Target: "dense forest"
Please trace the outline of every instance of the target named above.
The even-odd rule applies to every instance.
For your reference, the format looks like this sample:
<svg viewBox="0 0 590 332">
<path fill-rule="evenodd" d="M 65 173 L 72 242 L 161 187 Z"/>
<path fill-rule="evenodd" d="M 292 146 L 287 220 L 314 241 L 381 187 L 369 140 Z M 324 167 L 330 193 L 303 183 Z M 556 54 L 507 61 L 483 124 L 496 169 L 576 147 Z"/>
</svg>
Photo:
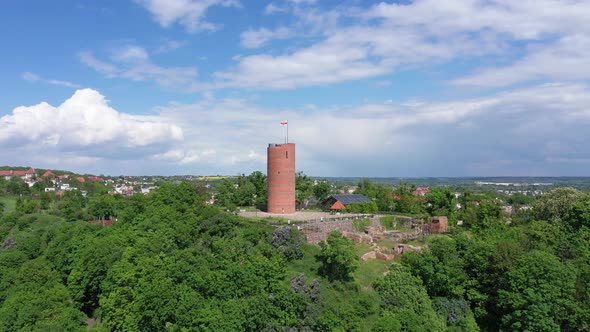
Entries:
<svg viewBox="0 0 590 332">
<path fill-rule="evenodd" d="M 534 207 L 508 219 L 492 196 L 463 195 L 460 210 L 453 210 L 454 198 L 446 189 L 434 190 L 426 200 L 383 202 L 375 203 L 389 210 L 391 204 L 404 204 L 420 213 L 438 214 L 445 211 L 452 215 L 451 220 L 464 220 L 464 225 L 451 227 L 451 233 L 420 237 L 419 241 L 427 250 L 405 253 L 393 262 L 360 261 L 358 245 L 334 232 L 320 246 L 306 245 L 303 235 L 294 228 L 270 225 L 263 219 L 246 219 L 204 202 L 210 197 L 190 183 L 165 184 L 148 195 L 135 195 L 125 198 L 100 193 L 86 198 L 72 192 L 55 201 L 42 195 L 22 197 L 12 196 L 16 182 L 0 198 L 0 331 L 293 331 L 590 331 L 590 195 L 572 188 L 556 189 L 531 202 Z M 117 217 L 113 227 L 93 225 L 81 220 L 88 215 Z M 366 182 L 359 190 L 377 197 L 381 187 Z M 249 190 L 257 190 L 254 182 Z"/>
</svg>

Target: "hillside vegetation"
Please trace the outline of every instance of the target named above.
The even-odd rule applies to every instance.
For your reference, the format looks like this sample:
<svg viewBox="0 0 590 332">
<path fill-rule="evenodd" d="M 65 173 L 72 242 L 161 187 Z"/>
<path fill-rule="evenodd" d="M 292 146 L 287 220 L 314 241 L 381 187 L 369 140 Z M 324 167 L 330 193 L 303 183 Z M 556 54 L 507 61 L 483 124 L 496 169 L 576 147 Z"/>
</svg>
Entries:
<svg viewBox="0 0 590 332">
<path fill-rule="evenodd" d="M 493 205 L 483 202 L 473 208 L 471 221 L 447 236 L 424 237 L 429 250 L 406 253 L 394 262 L 374 261 L 360 262 L 358 256 L 367 249 L 333 233 L 321 246 L 306 245 L 302 234 L 291 228 L 273 226 L 228 214 L 204 203 L 209 198 L 187 183 L 167 184 L 146 196 L 138 195 L 123 199 L 90 198 L 94 209 L 104 208 L 117 219 L 112 228 L 89 224 L 76 218 L 76 209 L 88 209 L 89 202 L 64 200 L 50 209 L 26 210 L 29 200 L 16 202 L 9 210 L 4 206 L 0 221 L 0 331 L 270 331 L 558 331 L 582 331 L 590 329 L 590 196 L 571 188 L 557 189 L 539 199 L 528 215 L 508 222 Z"/>
</svg>

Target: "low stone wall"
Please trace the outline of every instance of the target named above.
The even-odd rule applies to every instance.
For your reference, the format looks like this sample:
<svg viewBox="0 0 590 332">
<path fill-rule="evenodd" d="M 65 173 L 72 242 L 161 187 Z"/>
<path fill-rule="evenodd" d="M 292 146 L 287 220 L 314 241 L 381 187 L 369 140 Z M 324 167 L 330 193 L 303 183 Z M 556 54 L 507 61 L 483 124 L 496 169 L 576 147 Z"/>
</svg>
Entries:
<svg viewBox="0 0 590 332">
<path fill-rule="evenodd" d="M 339 231 L 346 237 L 357 243 L 372 243 L 379 240 L 389 240 L 399 242 L 406 240 L 416 239 L 421 233 L 420 229 L 415 229 L 411 231 L 386 231 L 379 221 L 379 216 L 356 216 L 354 217 L 347 217 L 335 219 L 313 221 L 303 224 L 291 225 L 305 234 L 307 242 L 311 244 L 317 244 L 322 241 L 325 241 L 330 233 L 334 231 Z M 354 221 L 363 217 L 371 219 L 371 225 L 365 228 L 365 233 L 358 233 L 353 224 Z"/>
<path fill-rule="evenodd" d="M 303 232 L 306 236 L 307 242 L 313 244 L 317 244 L 322 241 L 325 241 L 330 233 L 334 231 L 345 232 L 354 232 L 354 228 L 353 223 L 354 219 L 348 219 L 350 220 L 345 220 L 316 222 L 298 225 L 294 226 L 299 230 Z"/>
<path fill-rule="evenodd" d="M 384 231 L 386 232 L 372 234 L 373 240 L 375 241 L 382 240 L 401 241 L 414 239 L 418 238 L 421 234 L 420 230 L 415 230 L 411 231 L 404 232 L 398 231 Z"/>
<path fill-rule="evenodd" d="M 365 261 L 373 259 L 377 259 L 387 261 L 393 261 L 395 257 L 393 254 L 387 254 L 377 251 L 371 251 L 361 256 L 361 260 Z"/>
<path fill-rule="evenodd" d="M 396 255 L 400 255 L 404 253 L 404 252 L 413 251 L 420 251 L 424 248 L 420 246 L 415 246 L 407 244 L 397 244 L 394 250 Z"/>
<path fill-rule="evenodd" d="M 342 236 L 348 238 L 357 243 L 373 243 L 373 237 L 368 234 L 359 233 L 355 233 L 344 231 L 342 231 Z"/>
</svg>

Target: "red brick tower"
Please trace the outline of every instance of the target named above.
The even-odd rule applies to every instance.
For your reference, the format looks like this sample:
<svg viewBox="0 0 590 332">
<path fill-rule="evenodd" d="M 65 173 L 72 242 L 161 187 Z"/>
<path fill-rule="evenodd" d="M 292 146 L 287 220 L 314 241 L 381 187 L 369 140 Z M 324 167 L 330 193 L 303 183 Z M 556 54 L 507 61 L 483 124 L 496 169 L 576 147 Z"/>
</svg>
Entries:
<svg viewBox="0 0 590 332">
<path fill-rule="evenodd" d="M 269 144 L 267 151 L 268 198 L 267 211 L 268 213 L 288 214 L 295 213 L 295 143 L 286 143 L 284 144 Z"/>
</svg>

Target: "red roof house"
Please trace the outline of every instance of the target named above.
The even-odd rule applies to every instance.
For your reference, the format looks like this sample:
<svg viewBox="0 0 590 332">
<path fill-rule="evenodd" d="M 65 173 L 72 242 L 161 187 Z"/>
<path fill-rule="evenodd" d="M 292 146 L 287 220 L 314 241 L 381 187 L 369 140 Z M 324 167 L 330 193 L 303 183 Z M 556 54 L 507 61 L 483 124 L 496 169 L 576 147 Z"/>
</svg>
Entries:
<svg viewBox="0 0 590 332">
<path fill-rule="evenodd" d="M 4 176 L 6 179 L 10 179 L 12 177 L 17 176 L 15 177 L 20 177 L 23 179 L 29 179 L 36 175 L 35 169 L 31 168 L 27 170 L 6 170 L 0 171 L 0 176 Z"/>
<path fill-rule="evenodd" d="M 430 190 L 430 188 L 425 186 L 423 187 L 417 187 L 415 191 L 412 194 L 412 195 L 417 196 L 425 196 Z"/>
<path fill-rule="evenodd" d="M 359 194 L 333 194 L 324 200 L 324 205 L 329 206 L 330 210 L 339 210 L 344 209 L 347 205 L 357 203 L 364 203 L 371 202 L 366 196 Z"/>
<path fill-rule="evenodd" d="M 81 177 L 77 177 L 76 180 L 79 182 L 84 183 L 86 181 L 84 177 L 80 176 Z"/>
<path fill-rule="evenodd" d="M 42 177 L 53 177 L 57 176 L 50 170 L 47 170 L 47 171 L 43 173 Z"/>
</svg>

